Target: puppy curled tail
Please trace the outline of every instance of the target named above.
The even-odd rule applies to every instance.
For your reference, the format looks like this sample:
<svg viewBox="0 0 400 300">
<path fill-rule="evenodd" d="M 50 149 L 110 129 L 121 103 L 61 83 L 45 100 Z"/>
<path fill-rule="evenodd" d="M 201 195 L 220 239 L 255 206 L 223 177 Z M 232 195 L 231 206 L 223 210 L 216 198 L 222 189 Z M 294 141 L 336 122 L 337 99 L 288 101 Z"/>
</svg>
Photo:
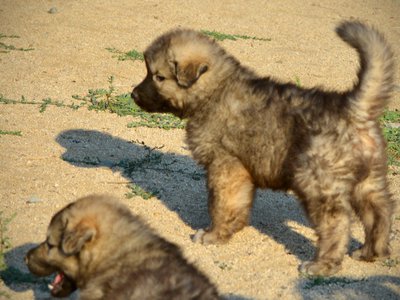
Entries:
<svg viewBox="0 0 400 300">
<path fill-rule="evenodd" d="M 394 67 L 393 54 L 388 44 L 383 36 L 378 31 L 359 22 L 345 21 L 336 28 L 337 33 L 344 41 L 357 50 L 360 61 L 360 68 L 358 74 L 358 80 L 348 95 L 350 103 L 350 109 L 355 118 L 361 121 L 365 122 L 379 117 L 387 104 L 393 89 L 394 75 Z"/>
</svg>

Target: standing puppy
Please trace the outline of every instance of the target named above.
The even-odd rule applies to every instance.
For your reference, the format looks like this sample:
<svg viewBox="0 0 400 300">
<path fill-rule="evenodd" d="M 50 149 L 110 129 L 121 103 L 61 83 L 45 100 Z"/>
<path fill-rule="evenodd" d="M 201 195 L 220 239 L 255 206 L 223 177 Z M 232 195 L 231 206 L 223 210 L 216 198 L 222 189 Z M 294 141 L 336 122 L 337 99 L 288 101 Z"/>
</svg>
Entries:
<svg viewBox="0 0 400 300">
<path fill-rule="evenodd" d="M 218 299 L 217 290 L 203 274 L 186 261 L 178 247 L 155 234 L 136 216 L 132 215 L 129 209 L 118 203 L 118 200 L 105 196 L 88 196 L 72 203 L 57 213 L 52 219 L 48 228 L 47 237 L 45 241 L 35 248 L 31 249 L 26 256 L 26 262 L 30 271 L 39 276 L 46 276 L 58 273 L 50 287 L 52 295 L 56 297 L 65 297 L 72 293 L 75 289 L 80 288 L 80 300 L 136 300 L 197 299 L 207 300 Z"/>
<path fill-rule="evenodd" d="M 174 30 L 156 39 L 144 53 L 147 67 L 147 77 L 132 91 L 132 97 L 139 106 L 150 112 L 170 112 L 182 118 L 187 118 L 187 141 L 195 159 L 206 168 L 209 193 L 209 210 L 212 222 L 209 228 L 197 232 L 193 240 L 206 244 L 224 242 L 248 223 L 255 187 L 294 191 L 303 205 L 318 234 L 318 250 L 314 260 L 303 264 L 300 270 L 312 275 L 329 275 L 338 271 L 347 249 L 352 208 L 358 214 L 365 228 L 365 244 L 351 255 L 357 259 L 369 261 L 389 255 L 389 234 L 394 203 L 390 198 L 387 185 L 385 145 L 378 119 L 389 99 L 392 88 L 394 70 L 392 54 L 383 36 L 373 29 L 358 22 L 343 22 L 336 29 L 337 34 L 358 52 L 360 59 L 360 68 L 357 82 L 351 90 L 343 92 L 332 92 L 316 88 L 310 89 L 301 88 L 291 83 L 283 84 L 267 77 L 262 78 L 243 66 L 214 41 L 201 34 L 191 30 Z"/>
</svg>

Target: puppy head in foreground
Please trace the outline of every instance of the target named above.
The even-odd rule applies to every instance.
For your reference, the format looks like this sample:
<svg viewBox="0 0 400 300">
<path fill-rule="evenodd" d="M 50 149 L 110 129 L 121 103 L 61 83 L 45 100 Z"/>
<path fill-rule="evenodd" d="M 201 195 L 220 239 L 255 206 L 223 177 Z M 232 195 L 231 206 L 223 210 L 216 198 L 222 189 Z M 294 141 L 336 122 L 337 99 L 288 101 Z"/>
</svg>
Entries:
<svg viewBox="0 0 400 300">
<path fill-rule="evenodd" d="M 151 229 L 136 216 L 132 215 L 128 208 L 118 203 L 118 199 L 107 196 L 98 196 L 94 195 L 79 199 L 55 214 L 48 227 L 46 240 L 28 252 L 25 259 L 29 270 L 36 275 L 45 276 L 56 274 L 54 281 L 49 286 L 52 295 L 56 297 L 66 297 L 76 289 L 80 289 L 80 299 L 167 299 L 169 294 L 173 299 L 218 299 L 217 290 L 206 277 L 184 259 L 178 247 L 154 234 Z"/>
<path fill-rule="evenodd" d="M 92 216 L 69 218 L 77 212 L 77 204 L 71 204 L 53 216 L 47 230 L 46 240 L 37 247 L 30 250 L 26 256 L 26 262 L 30 271 L 36 275 L 41 276 L 47 276 L 56 273 L 55 279 L 49 287 L 53 296 L 60 297 L 66 297 L 77 289 L 77 282 L 79 279 L 79 264 L 80 266 L 79 254 L 85 246 L 84 252 L 88 253 L 93 246 L 97 232 Z"/>
<path fill-rule="evenodd" d="M 170 112 L 187 120 L 187 142 L 194 158 L 206 168 L 209 197 L 209 209 L 212 221 L 209 227 L 198 231 L 193 240 L 205 244 L 225 242 L 248 223 L 256 187 L 294 191 L 302 204 L 318 235 L 317 250 L 313 261 L 303 263 L 300 270 L 310 275 L 331 275 L 339 270 L 348 246 L 352 211 L 356 212 L 364 226 L 366 236 L 364 245 L 352 254 L 352 258 L 369 261 L 389 255 L 389 239 L 394 203 L 390 196 L 386 176 L 387 167 L 384 140 L 378 119 L 385 107 L 393 90 L 394 72 L 393 55 L 386 40 L 377 30 L 360 22 L 346 21 L 336 26 L 336 32 L 341 39 L 357 51 L 360 65 L 355 84 L 348 91 L 330 91 L 319 88 L 301 88 L 292 83 L 283 83 L 268 77 L 259 77 L 228 54 L 214 41 L 199 33 L 189 30 L 177 30 L 169 32 L 156 39 L 145 52 L 147 76 L 132 92 L 132 97 L 139 106 L 150 112 Z"/>
<path fill-rule="evenodd" d="M 106 236 L 112 232 L 112 227 L 117 225 L 121 213 L 129 215 L 129 211 L 124 211 L 124 208 L 114 204 L 105 197 L 95 196 L 83 198 L 70 204 L 54 215 L 49 224 L 45 241 L 35 248 L 31 249 L 26 256 L 26 262 L 30 271 L 36 275 L 41 276 L 47 276 L 52 274 L 56 274 L 54 281 L 49 287 L 53 296 L 60 297 L 64 297 L 69 295 L 87 280 L 86 276 L 90 276 L 90 263 L 97 263 L 101 260 L 106 258 L 115 248 L 119 244 L 115 244 L 111 235 L 107 245 L 102 245 L 106 238 Z"/>
</svg>

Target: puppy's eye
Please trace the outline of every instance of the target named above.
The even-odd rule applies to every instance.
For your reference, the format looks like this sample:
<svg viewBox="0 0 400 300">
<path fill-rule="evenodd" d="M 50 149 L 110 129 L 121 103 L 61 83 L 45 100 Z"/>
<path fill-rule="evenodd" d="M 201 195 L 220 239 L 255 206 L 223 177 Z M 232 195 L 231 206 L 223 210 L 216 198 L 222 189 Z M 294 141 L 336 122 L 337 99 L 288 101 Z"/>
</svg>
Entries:
<svg viewBox="0 0 400 300">
<path fill-rule="evenodd" d="M 160 75 L 154 75 L 153 78 L 155 81 L 161 82 L 165 80 L 165 77 L 164 77 Z"/>
<path fill-rule="evenodd" d="M 50 242 L 48 241 L 46 241 L 46 244 L 49 249 L 51 249 L 55 247 L 57 246 L 55 245 L 50 244 Z"/>
</svg>

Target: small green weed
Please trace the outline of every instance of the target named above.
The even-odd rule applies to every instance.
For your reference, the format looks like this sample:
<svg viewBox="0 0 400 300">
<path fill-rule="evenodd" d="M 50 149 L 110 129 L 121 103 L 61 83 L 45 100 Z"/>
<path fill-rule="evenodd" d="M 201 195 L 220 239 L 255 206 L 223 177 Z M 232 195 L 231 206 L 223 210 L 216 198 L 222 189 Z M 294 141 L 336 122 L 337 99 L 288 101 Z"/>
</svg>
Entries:
<svg viewBox="0 0 400 300">
<path fill-rule="evenodd" d="M 107 110 L 113 113 L 118 113 L 118 109 L 114 104 L 118 102 L 114 94 L 115 89 L 113 85 L 114 77 L 110 76 L 108 79 L 109 86 L 108 89 L 94 89 L 96 90 L 90 89 L 88 92 L 88 94 L 82 97 L 78 95 L 73 95 L 72 98 L 78 100 L 82 101 L 89 105 L 88 107 L 90 111 L 91 110 L 102 111 Z"/>
<path fill-rule="evenodd" d="M 382 116 L 381 119 L 381 121 L 385 123 L 385 122 L 390 123 L 399 123 L 400 121 L 400 112 L 397 110 L 386 110 Z"/>
<path fill-rule="evenodd" d="M 66 106 L 63 102 L 55 100 L 53 100 L 50 98 L 46 98 L 42 100 L 42 102 L 39 107 L 39 112 L 41 112 L 41 113 L 45 111 L 49 105 L 53 105 L 59 107 L 64 107 Z"/>
<path fill-rule="evenodd" d="M 9 135 L 22 136 L 22 135 L 21 131 L 5 131 L 0 129 L 0 135 Z"/>
<path fill-rule="evenodd" d="M 98 111 L 107 111 L 111 113 L 115 113 L 121 116 L 131 115 L 135 115 L 140 108 L 133 102 L 129 94 L 124 94 L 116 95 L 108 93 L 111 90 L 99 89 L 94 90 L 89 90 L 87 95 L 82 98 L 76 95 L 73 96 L 74 99 L 78 99 L 82 100 L 88 104 L 88 109 Z"/>
<path fill-rule="evenodd" d="M 400 122 L 400 112 L 397 110 L 392 111 L 386 110 L 381 118 L 381 122 L 383 126 L 383 133 L 387 143 L 388 163 L 389 165 L 400 166 L 400 126 L 399 128 Z"/>
<path fill-rule="evenodd" d="M 154 113 L 150 114 L 139 109 L 132 115 L 140 118 L 140 120 L 128 123 L 128 128 L 142 127 L 157 128 L 168 130 L 171 129 L 181 129 L 185 128 L 186 121 L 180 119 L 170 114 L 158 113 Z"/>
<path fill-rule="evenodd" d="M 23 96 L 22 95 L 21 100 L 17 100 L 5 98 L 4 96 L 0 94 L 0 103 L 7 104 L 31 104 L 36 105 L 34 104 L 39 104 L 39 102 L 33 101 L 27 101 L 25 97 Z"/>
<path fill-rule="evenodd" d="M 152 169 L 161 165 L 162 161 L 162 153 L 154 151 L 164 148 L 163 146 L 157 147 L 152 148 L 148 146 L 142 141 L 132 141 L 132 143 L 136 143 L 141 145 L 145 148 L 146 153 L 143 158 L 141 158 L 134 160 L 126 160 L 120 161 L 116 166 L 121 167 L 128 176 L 131 176 L 134 171 L 141 170 Z"/>
<path fill-rule="evenodd" d="M 215 266 L 216 265 L 222 270 L 226 270 L 228 271 L 232 269 L 232 264 L 230 264 L 216 260 L 214 262 Z"/>
<path fill-rule="evenodd" d="M 157 191 L 151 191 L 149 192 L 145 190 L 139 186 L 133 183 L 127 186 L 130 190 L 129 192 L 124 195 L 129 199 L 135 196 L 139 196 L 145 200 L 147 200 L 158 195 L 160 193 Z"/>
<path fill-rule="evenodd" d="M 47 108 L 49 106 L 65 107 L 70 108 L 76 110 L 81 107 L 84 104 L 82 103 L 78 105 L 76 104 L 69 104 L 67 105 L 60 101 L 54 100 L 50 98 L 46 98 L 39 102 L 40 101 L 29 101 L 23 96 L 22 95 L 21 100 L 15 100 L 6 98 L 2 95 L 0 95 L 0 103 L 5 104 L 19 104 L 34 105 L 38 105 L 39 107 L 39 112 L 43 113 Z"/>
<path fill-rule="evenodd" d="M 140 52 L 134 49 L 130 51 L 126 52 L 121 51 L 115 48 L 107 48 L 105 49 L 116 55 L 112 56 L 118 58 L 119 61 L 131 60 L 134 61 L 138 60 L 140 61 L 144 61 L 144 58 L 143 53 Z"/>
<path fill-rule="evenodd" d="M 2 42 L 0 42 L 0 53 L 8 53 L 11 51 L 31 51 L 35 49 L 33 48 L 18 48 L 12 45 L 9 45 Z M 7 35 L 0 33 L 0 40 L 3 39 L 7 38 L 8 39 L 15 39 L 20 38 L 19 36 L 15 35 Z"/>
<path fill-rule="evenodd" d="M 248 39 L 262 41 L 271 41 L 271 39 L 269 38 L 261 38 L 244 35 L 230 34 L 221 33 L 216 31 L 202 30 L 201 31 L 202 33 L 215 39 L 216 40 L 220 41 L 227 40 L 231 40 L 235 41 L 239 39 L 243 39 L 248 40 Z"/>
<path fill-rule="evenodd" d="M 383 267 L 384 266 L 390 268 L 395 267 L 400 264 L 400 259 L 398 258 L 388 258 L 386 259 L 382 262 Z"/>
<path fill-rule="evenodd" d="M 11 243 L 10 239 L 7 234 L 8 230 L 8 226 L 13 219 L 15 218 L 16 214 L 14 214 L 9 217 L 4 217 L 3 215 L 3 211 L 0 211 L 0 270 L 2 270 L 6 268 L 6 266 L 4 256 L 6 251 L 11 248 Z"/>
<path fill-rule="evenodd" d="M 159 173 L 173 173 L 185 176 L 196 181 L 200 180 L 204 177 L 204 173 L 198 172 L 200 171 L 189 172 L 185 169 L 179 168 L 170 168 L 178 161 L 175 159 L 168 159 L 164 160 L 164 154 L 156 150 L 162 149 L 165 146 L 153 147 L 149 147 L 142 141 L 132 141 L 132 143 L 140 144 L 146 152 L 143 157 L 132 160 L 130 159 L 122 160 L 114 165 L 121 168 L 122 168 L 125 175 L 129 177 L 133 176 L 135 172 L 145 172 L 149 170 L 158 172 Z M 160 192 L 156 189 L 150 188 L 150 191 L 146 190 L 134 183 L 127 186 L 131 189 L 126 195 L 127 198 L 131 198 L 134 196 L 139 196 L 145 199 L 149 199 L 155 196 L 159 196 Z"/>
<path fill-rule="evenodd" d="M 196 181 L 198 181 L 204 178 L 205 176 L 205 174 L 204 173 L 200 173 L 195 171 L 195 172 L 192 173 L 190 177 L 192 177 L 190 178 Z"/>
<path fill-rule="evenodd" d="M 298 76 L 295 76 L 295 84 L 299 89 L 302 85 L 300 79 Z"/>
<path fill-rule="evenodd" d="M 364 279 L 354 279 L 343 277 L 327 277 L 317 276 L 315 277 L 309 277 L 304 287 L 304 289 L 311 289 L 317 286 L 336 285 L 343 287 L 346 285 L 366 280 Z"/>
<path fill-rule="evenodd" d="M 0 33 L 0 39 L 5 38 L 20 38 L 20 36 L 16 35 L 8 35 L 10 36 Z"/>
<path fill-rule="evenodd" d="M 389 165 L 400 166 L 400 128 L 392 128 L 385 127 L 383 130 L 384 135 L 388 143 L 387 146 L 388 157 L 388 161 Z"/>
</svg>

